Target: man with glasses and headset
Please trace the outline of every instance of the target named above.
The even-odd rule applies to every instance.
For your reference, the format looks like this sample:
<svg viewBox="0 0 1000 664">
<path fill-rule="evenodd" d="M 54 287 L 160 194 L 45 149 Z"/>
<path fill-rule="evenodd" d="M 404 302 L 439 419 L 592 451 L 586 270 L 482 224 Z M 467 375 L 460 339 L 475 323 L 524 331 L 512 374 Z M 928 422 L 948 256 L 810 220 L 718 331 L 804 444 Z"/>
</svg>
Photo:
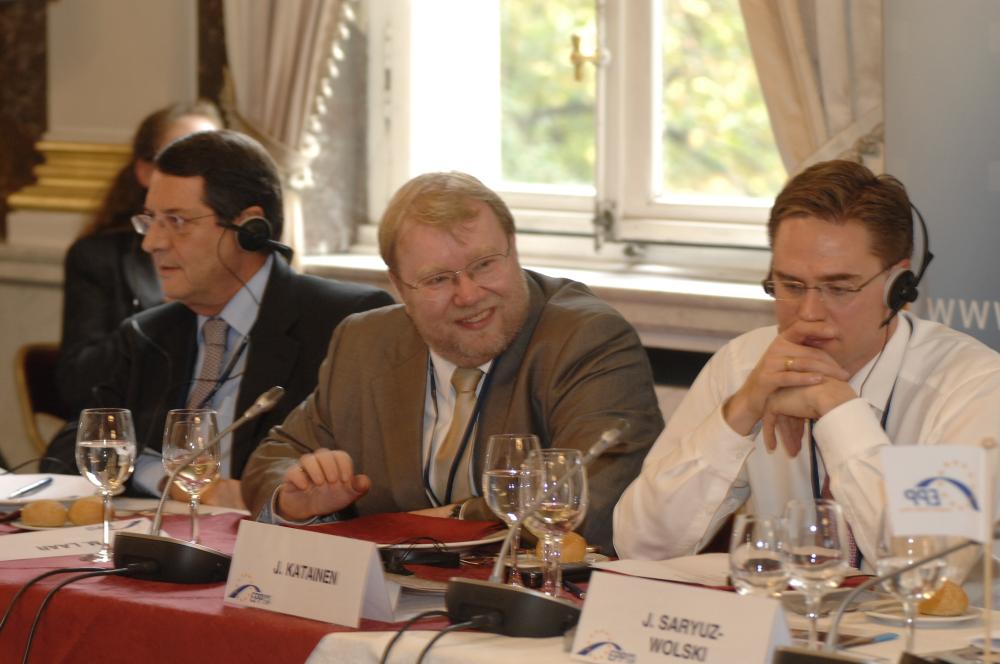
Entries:
<svg viewBox="0 0 1000 664">
<path fill-rule="evenodd" d="M 879 448 L 892 444 L 975 444 L 1000 432 L 1000 355 L 973 338 L 899 309 L 917 298 L 916 287 L 931 258 L 922 217 L 923 250 L 918 273 L 909 270 L 914 241 L 913 209 L 902 183 L 888 175 L 875 176 L 866 167 L 846 160 L 816 164 L 790 180 L 776 200 L 767 225 L 773 260 L 763 289 L 774 298 L 777 326 L 754 330 L 731 341 L 710 359 L 649 454 L 639 477 L 626 491 L 614 511 L 615 543 L 622 557 L 661 559 L 693 554 L 702 549 L 737 509 L 768 516 L 780 516 L 788 499 L 834 498 L 842 507 L 856 545 L 854 563 L 873 562 L 883 504 Z"/>
<path fill-rule="evenodd" d="M 319 517 L 348 518 L 352 515 L 429 509 L 431 514 L 485 517 L 489 512 L 482 499 L 481 478 L 488 436 L 501 433 L 535 433 L 543 446 L 586 449 L 623 418 L 629 422 L 627 450 L 609 454 L 589 467 L 590 504 L 582 532 L 589 542 L 611 549 L 610 513 L 620 493 L 636 475 L 645 452 L 663 427 L 648 359 L 633 328 L 616 311 L 578 283 L 521 269 L 511 213 L 500 197 L 471 176 L 460 173 L 430 173 L 411 180 L 396 193 L 383 216 L 379 232 L 380 252 L 404 304 L 351 317 L 336 330 L 315 391 L 254 453 L 244 475 L 244 496 L 250 509 L 262 518 L 301 521 Z"/>
<path fill-rule="evenodd" d="M 287 392 L 275 409 L 241 428 L 222 444 L 223 478 L 205 502 L 242 505 L 238 481 L 249 454 L 270 427 L 278 423 L 311 392 L 333 329 L 347 315 L 394 303 L 389 294 L 375 288 L 296 274 L 287 263 L 291 249 L 279 242 L 283 222 L 281 185 L 275 165 L 260 143 L 235 131 L 219 130 L 194 133 L 171 143 L 157 156 L 143 211 L 131 219 L 137 233 L 143 236 L 142 249 L 151 254 L 167 303 L 138 314 L 124 322 L 113 337 L 118 361 L 105 376 L 94 376 L 93 405 L 130 408 L 142 451 L 131 484 L 132 492 L 158 494 L 165 476 L 159 454 L 166 412 L 170 409 L 203 407 L 217 409 L 221 430 L 267 389 L 280 384 Z M 71 423 L 53 440 L 48 453 L 74 468 L 75 423 Z"/>
</svg>

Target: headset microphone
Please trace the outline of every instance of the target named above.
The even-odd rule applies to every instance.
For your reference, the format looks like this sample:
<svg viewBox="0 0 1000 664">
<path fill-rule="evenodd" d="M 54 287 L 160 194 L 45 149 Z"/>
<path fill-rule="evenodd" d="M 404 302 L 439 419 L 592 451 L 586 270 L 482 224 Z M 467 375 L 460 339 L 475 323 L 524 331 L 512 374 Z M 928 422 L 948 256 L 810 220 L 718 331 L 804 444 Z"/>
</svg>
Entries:
<svg viewBox="0 0 1000 664">
<path fill-rule="evenodd" d="M 293 250 L 289 246 L 273 239 L 273 229 L 271 224 L 267 219 L 258 216 L 246 219 L 243 223 L 238 225 L 230 222 L 220 222 L 219 225 L 224 228 L 235 231 L 237 235 L 237 242 L 242 249 L 253 252 L 271 249 L 278 252 L 288 260 L 292 258 Z"/>
<path fill-rule="evenodd" d="M 934 256 L 929 249 L 929 235 L 925 220 L 917 207 L 911 203 L 911 207 L 916 215 L 923 238 L 922 256 L 919 270 L 916 274 L 911 270 L 899 267 L 893 270 L 887 278 L 884 294 L 884 303 L 890 310 L 888 317 L 881 323 L 880 327 L 885 327 L 906 304 L 916 301 L 919 295 L 918 286 Z"/>
</svg>

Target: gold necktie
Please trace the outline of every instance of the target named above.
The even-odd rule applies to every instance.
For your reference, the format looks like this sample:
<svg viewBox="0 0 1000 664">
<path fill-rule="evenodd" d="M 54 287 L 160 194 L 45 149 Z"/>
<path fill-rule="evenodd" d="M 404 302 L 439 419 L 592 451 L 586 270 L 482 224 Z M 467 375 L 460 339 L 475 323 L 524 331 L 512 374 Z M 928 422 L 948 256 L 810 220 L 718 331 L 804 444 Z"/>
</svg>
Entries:
<svg viewBox="0 0 1000 664">
<path fill-rule="evenodd" d="M 457 368 L 452 375 L 451 382 L 456 392 L 452 422 L 434 457 L 435 482 L 433 488 L 435 495 L 445 504 L 471 496 L 471 489 L 468 479 L 468 467 L 471 453 L 467 450 L 457 468 L 451 492 L 448 495 L 447 488 L 449 475 L 474 409 L 476 398 L 476 388 L 484 372 L 477 368 Z"/>
</svg>

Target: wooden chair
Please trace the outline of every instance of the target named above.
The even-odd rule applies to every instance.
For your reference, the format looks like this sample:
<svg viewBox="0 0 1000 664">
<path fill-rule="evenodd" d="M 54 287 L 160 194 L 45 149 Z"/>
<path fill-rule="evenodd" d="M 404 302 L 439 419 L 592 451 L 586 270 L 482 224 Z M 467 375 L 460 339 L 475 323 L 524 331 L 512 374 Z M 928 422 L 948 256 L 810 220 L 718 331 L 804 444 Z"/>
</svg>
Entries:
<svg viewBox="0 0 1000 664">
<path fill-rule="evenodd" d="M 15 360 L 15 378 L 18 398 L 25 430 L 30 441 L 40 456 L 45 452 L 48 442 L 39 425 L 39 415 L 47 415 L 65 422 L 67 414 L 60 402 L 56 386 L 55 373 L 59 352 L 59 344 L 50 342 L 25 344 L 17 352 Z"/>
</svg>

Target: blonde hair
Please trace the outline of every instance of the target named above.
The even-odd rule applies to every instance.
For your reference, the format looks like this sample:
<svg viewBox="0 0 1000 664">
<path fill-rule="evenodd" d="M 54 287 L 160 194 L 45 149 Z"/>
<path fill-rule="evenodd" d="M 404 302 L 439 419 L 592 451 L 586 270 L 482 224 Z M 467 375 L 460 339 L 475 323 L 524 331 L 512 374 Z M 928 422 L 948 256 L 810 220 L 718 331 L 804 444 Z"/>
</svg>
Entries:
<svg viewBox="0 0 1000 664">
<path fill-rule="evenodd" d="M 510 210 L 500 197 L 476 178 L 465 173 L 454 171 L 426 173 L 413 178 L 401 187 L 392 197 L 381 219 L 379 229 L 379 246 L 381 258 L 392 271 L 396 264 L 395 247 L 403 225 L 408 220 L 422 224 L 450 228 L 475 216 L 478 210 L 472 203 L 479 200 L 493 211 L 506 235 L 511 236 L 515 233 L 514 221 Z"/>
</svg>

